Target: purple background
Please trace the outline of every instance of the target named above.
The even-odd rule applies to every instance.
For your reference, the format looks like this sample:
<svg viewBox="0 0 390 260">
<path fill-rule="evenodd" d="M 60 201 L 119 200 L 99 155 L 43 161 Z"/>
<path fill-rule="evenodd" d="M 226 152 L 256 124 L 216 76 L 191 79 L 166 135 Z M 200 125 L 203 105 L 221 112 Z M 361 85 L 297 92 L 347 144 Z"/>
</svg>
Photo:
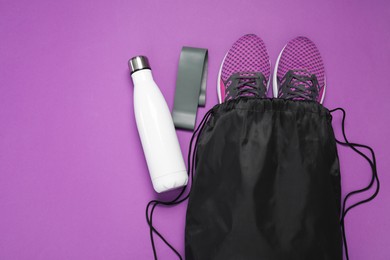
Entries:
<svg viewBox="0 0 390 260">
<path fill-rule="evenodd" d="M 318 44 L 326 65 L 328 87 L 324 104 L 329 108 L 343 106 L 348 112 L 346 127 L 350 140 L 370 145 L 376 150 L 382 189 L 377 199 L 352 211 L 346 222 L 351 260 L 390 260 L 389 186 L 390 108 L 390 86 L 388 78 L 390 67 L 390 1 L 342 1 L 338 0 L 260 1 L 225 0 L 217 1 L 129 1 L 123 0 L 101 1 L 30 1 L 0 0 L 0 247 L 0 259 L 95 259 L 153 259 L 144 212 L 147 201 L 158 197 L 152 188 L 136 128 L 133 112 L 133 90 L 126 61 L 134 55 L 145 54 L 150 59 L 155 79 L 172 109 L 177 68 L 180 51 L 183 45 L 209 48 L 209 71 L 206 109 L 200 109 L 198 119 L 217 102 L 215 83 L 219 65 L 225 53 L 236 39 L 246 33 L 255 33 L 262 37 L 268 48 L 273 64 L 281 49 L 288 40 L 299 35 L 306 35 Z M 364 186 L 370 178 L 370 170 L 366 162 L 349 149 L 339 148 L 341 162 L 343 193 Z M 170 209 L 158 209 L 155 223 L 180 252 L 184 252 L 184 224 L 186 204 Z M 191 132 L 178 131 L 182 151 L 186 156 Z M 162 259 L 175 259 L 170 251 L 158 241 L 158 252 Z M 340 117 L 336 116 L 333 124 L 339 137 Z"/>
</svg>

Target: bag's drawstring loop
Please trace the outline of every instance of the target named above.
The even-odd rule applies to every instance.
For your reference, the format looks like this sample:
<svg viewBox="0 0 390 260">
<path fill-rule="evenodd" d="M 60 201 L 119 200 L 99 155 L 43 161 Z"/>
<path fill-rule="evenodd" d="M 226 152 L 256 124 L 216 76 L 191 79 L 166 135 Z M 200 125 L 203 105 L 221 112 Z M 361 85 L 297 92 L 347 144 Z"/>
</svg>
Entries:
<svg viewBox="0 0 390 260">
<path fill-rule="evenodd" d="M 179 204 L 184 201 L 188 199 L 192 187 L 190 187 L 188 193 L 183 197 L 182 197 L 190 183 L 188 182 L 187 186 L 182 188 L 178 195 L 174 199 L 170 201 L 166 201 L 152 200 L 147 204 L 146 211 L 146 219 L 148 224 L 150 228 L 150 238 L 154 256 L 154 259 L 157 260 L 157 255 L 154 238 L 154 233 L 176 254 L 180 260 L 184 259 L 180 254 L 164 237 L 153 225 L 153 216 L 155 208 L 159 205 L 166 206 L 171 206 Z M 194 132 L 191 138 L 189 147 L 187 165 L 188 173 L 191 180 L 191 186 L 192 186 L 195 167 L 195 161 L 196 153 L 198 142 L 198 138 L 202 132 L 209 118 L 212 113 L 212 109 L 206 113 L 198 126 Z M 193 145 L 193 141 L 196 139 L 194 147 L 194 151 L 192 151 Z"/>
<path fill-rule="evenodd" d="M 346 136 L 345 128 L 345 124 L 346 114 L 345 110 L 341 108 L 335 108 L 337 109 L 330 110 L 330 114 L 336 111 L 341 111 L 343 115 L 342 120 L 342 134 L 344 139 L 344 143 L 336 138 L 336 142 L 341 145 L 350 147 L 354 151 L 364 158 L 369 164 L 371 168 L 372 174 L 371 180 L 367 186 L 361 189 L 356 190 L 348 193 L 343 200 L 341 218 L 340 223 L 342 230 L 343 242 L 345 250 L 346 259 L 349 260 L 348 249 L 346 238 L 345 225 L 345 219 L 348 212 L 354 208 L 362 204 L 369 202 L 375 198 L 379 192 L 380 188 L 380 182 L 378 177 L 377 170 L 376 158 L 374 150 L 370 147 L 366 145 L 355 143 L 351 143 Z M 374 185 L 376 184 L 374 193 L 367 198 L 357 202 L 347 207 L 347 201 L 354 195 L 362 193 L 371 189 Z M 371 159 L 365 154 L 356 148 L 363 148 L 368 150 L 371 155 Z"/>
</svg>

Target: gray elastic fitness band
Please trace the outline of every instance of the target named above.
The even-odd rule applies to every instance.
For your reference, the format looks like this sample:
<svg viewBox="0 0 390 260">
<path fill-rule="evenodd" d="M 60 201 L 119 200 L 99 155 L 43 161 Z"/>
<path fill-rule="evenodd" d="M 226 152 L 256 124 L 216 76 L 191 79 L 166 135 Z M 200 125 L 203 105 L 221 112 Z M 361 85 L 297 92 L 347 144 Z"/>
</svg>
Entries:
<svg viewBox="0 0 390 260">
<path fill-rule="evenodd" d="M 181 52 L 177 77 L 174 104 L 172 115 L 175 127 L 190 130 L 194 130 L 198 106 L 205 106 L 206 92 L 206 85 L 208 61 L 208 49 L 187 47 L 183 47 Z"/>
</svg>

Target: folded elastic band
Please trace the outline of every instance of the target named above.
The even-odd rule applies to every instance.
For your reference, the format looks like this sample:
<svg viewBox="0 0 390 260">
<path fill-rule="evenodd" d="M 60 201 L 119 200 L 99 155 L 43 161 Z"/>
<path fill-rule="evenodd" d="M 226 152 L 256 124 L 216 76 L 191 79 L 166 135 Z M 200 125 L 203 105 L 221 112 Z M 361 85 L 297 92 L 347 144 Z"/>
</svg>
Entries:
<svg viewBox="0 0 390 260">
<path fill-rule="evenodd" d="M 206 92 L 206 87 L 208 55 L 208 49 L 187 47 L 183 47 L 181 52 L 177 77 L 173 112 L 172 113 L 174 123 L 176 128 L 180 128 L 190 130 L 194 130 L 198 106 L 205 106 Z"/>
</svg>

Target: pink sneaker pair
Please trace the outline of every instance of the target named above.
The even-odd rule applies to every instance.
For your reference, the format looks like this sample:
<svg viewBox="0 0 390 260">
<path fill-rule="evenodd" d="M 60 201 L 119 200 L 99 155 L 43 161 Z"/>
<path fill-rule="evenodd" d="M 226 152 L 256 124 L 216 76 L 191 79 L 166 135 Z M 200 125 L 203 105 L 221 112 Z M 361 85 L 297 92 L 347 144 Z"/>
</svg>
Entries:
<svg viewBox="0 0 390 260">
<path fill-rule="evenodd" d="M 271 64 L 269 56 L 263 40 L 254 34 L 249 34 L 243 36 L 235 42 L 225 56 L 221 65 L 219 72 L 217 85 L 219 102 L 221 103 L 225 101 L 243 96 L 251 96 L 263 98 L 267 98 L 267 93 L 271 79 Z M 305 37 L 297 37 L 286 44 L 278 56 L 275 66 L 272 79 L 273 91 L 273 97 L 294 100 L 308 100 L 315 101 L 322 103 L 324 98 L 326 86 L 325 83 L 325 70 L 322 58 L 316 46 L 312 41 Z"/>
</svg>

